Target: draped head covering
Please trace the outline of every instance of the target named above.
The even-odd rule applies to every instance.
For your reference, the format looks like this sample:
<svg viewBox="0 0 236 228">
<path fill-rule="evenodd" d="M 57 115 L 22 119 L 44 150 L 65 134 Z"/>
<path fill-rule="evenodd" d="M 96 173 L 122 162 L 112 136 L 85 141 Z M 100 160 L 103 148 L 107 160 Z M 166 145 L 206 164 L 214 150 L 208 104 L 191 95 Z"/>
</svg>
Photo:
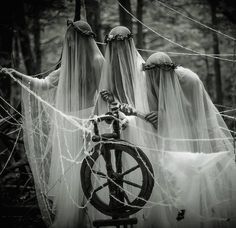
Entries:
<svg viewBox="0 0 236 228">
<path fill-rule="evenodd" d="M 83 21 L 79 21 L 75 22 L 69 22 L 66 34 L 65 39 L 63 50 L 61 70 L 60 75 L 60 80 L 58 85 L 57 100 L 57 106 L 60 110 L 67 111 L 75 111 L 88 108 L 94 105 L 94 96 L 99 84 L 101 72 L 100 70 L 103 62 L 103 58 L 98 48 L 94 39 L 95 35 L 92 30 L 89 24 Z"/>
<path fill-rule="evenodd" d="M 160 52 L 152 55 L 148 58 L 143 68 L 146 73 L 148 100 L 150 110 L 158 111 L 158 124 L 156 133 L 156 150 L 159 155 L 160 169 L 163 176 L 163 183 L 158 183 L 168 190 L 165 196 L 169 195 L 169 203 L 171 210 L 161 210 L 163 216 L 166 220 L 161 219 L 159 224 L 171 224 L 171 227 L 176 227 L 180 224 L 176 220 L 180 219 L 181 227 L 225 227 L 232 227 L 235 225 L 236 189 L 236 165 L 234 161 L 234 156 L 232 143 L 233 139 L 223 119 L 211 100 L 198 76 L 191 70 L 175 65 L 167 54 Z M 149 219 L 155 223 L 155 209 Z M 181 212 L 181 216 L 177 216 L 177 212 Z M 161 197 L 156 194 L 156 198 Z"/>
<path fill-rule="evenodd" d="M 104 59 L 94 39 L 95 35 L 87 22 L 81 21 L 73 22 L 69 20 L 64 40 L 62 57 L 60 69 L 43 79 L 34 80 L 35 89 L 27 90 L 23 90 L 23 104 L 25 117 L 23 125 L 24 129 L 24 140 L 27 154 L 33 174 L 36 188 L 39 205 L 46 223 L 55 227 L 69 228 L 74 227 L 83 226 L 86 219 L 83 201 L 84 199 L 80 181 L 80 166 L 86 152 L 86 143 L 83 139 L 87 131 L 85 127 L 86 121 L 93 112 L 96 92 L 99 84 L 102 66 Z"/>
<path fill-rule="evenodd" d="M 149 106 L 151 111 L 156 111 L 158 110 L 157 103 L 159 95 L 159 89 L 158 91 L 159 86 L 160 74 L 160 68 L 164 69 L 164 66 L 172 65 L 173 64 L 169 56 L 164 53 L 160 52 L 156 53 L 155 53 L 148 58 L 146 62 L 143 66 L 143 68 L 146 72 L 148 76 L 147 79 L 147 89 Z M 166 73 L 168 72 L 163 71 L 162 73 L 165 73 L 170 74 L 170 72 Z"/>
<path fill-rule="evenodd" d="M 134 107 L 142 110 L 143 108 L 141 104 L 141 94 L 139 89 L 145 81 L 143 75 L 141 68 L 144 61 L 136 49 L 133 41 L 132 34 L 129 29 L 123 26 L 117 26 L 111 30 L 109 34 L 106 36 L 105 41 L 107 43 L 106 47 L 105 58 L 105 63 L 102 72 L 102 76 L 99 88 L 101 90 L 105 89 L 111 91 L 116 98 L 122 103 L 126 103 Z"/>
</svg>

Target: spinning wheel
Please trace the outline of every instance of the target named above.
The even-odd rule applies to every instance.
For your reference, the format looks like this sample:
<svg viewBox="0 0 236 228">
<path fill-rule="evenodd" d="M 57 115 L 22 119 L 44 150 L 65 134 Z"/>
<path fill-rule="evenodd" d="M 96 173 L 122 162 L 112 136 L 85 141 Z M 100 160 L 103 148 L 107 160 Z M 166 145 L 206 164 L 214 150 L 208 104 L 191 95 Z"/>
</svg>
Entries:
<svg viewBox="0 0 236 228">
<path fill-rule="evenodd" d="M 81 172 L 81 182 L 84 193 L 86 197 L 95 208 L 104 214 L 110 216 L 113 218 L 123 218 L 135 213 L 142 209 L 142 208 L 151 195 L 154 183 L 153 176 L 153 170 L 150 162 L 142 150 L 127 142 L 120 139 L 119 130 L 119 121 L 117 120 L 118 114 L 119 113 L 99 119 L 98 121 L 104 121 L 109 122 L 113 117 L 113 133 L 108 133 L 100 135 L 98 129 L 97 122 L 94 121 L 94 130 L 95 134 L 92 140 L 98 143 L 90 153 L 91 155 L 86 157 L 82 163 Z M 99 185 L 95 184 L 94 178 L 99 178 L 104 180 L 104 182 L 99 181 Z M 129 159 L 129 164 L 132 164 L 128 168 L 124 164 L 127 158 Z M 98 164 L 99 160 L 103 160 L 102 172 Z M 129 190 L 131 188 L 136 189 L 131 194 Z M 140 183 L 136 183 L 137 179 Z"/>
</svg>

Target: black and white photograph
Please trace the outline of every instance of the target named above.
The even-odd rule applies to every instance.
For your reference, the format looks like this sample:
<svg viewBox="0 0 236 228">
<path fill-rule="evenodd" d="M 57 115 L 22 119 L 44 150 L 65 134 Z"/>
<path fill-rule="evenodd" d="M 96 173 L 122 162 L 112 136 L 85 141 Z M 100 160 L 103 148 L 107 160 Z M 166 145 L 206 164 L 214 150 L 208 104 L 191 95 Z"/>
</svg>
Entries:
<svg viewBox="0 0 236 228">
<path fill-rule="evenodd" d="M 231 0 L 30 0 L 2 0 L 0 10 L 0 228 L 204 228 L 236 228 L 236 1 Z"/>
</svg>

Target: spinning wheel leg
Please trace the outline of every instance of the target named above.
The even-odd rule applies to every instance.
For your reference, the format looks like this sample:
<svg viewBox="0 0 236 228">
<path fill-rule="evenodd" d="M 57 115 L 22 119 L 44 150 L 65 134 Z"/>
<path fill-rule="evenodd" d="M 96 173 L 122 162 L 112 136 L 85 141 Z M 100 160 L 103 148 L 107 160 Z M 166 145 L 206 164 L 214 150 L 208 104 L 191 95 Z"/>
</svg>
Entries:
<svg viewBox="0 0 236 228">
<path fill-rule="evenodd" d="M 106 164 L 107 176 L 112 179 L 112 176 L 114 172 L 113 167 L 112 169 L 111 155 L 110 153 L 106 153 L 106 147 L 104 144 L 104 147 L 102 149 L 102 155 L 104 159 L 106 162 Z M 110 194 L 109 197 L 110 200 L 109 204 L 111 208 L 112 206 L 112 209 L 115 205 L 115 198 L 112 196 L 115 196 L 115 187 L 113 183 L 108 179 L 108 186 Z"/>
</svg>

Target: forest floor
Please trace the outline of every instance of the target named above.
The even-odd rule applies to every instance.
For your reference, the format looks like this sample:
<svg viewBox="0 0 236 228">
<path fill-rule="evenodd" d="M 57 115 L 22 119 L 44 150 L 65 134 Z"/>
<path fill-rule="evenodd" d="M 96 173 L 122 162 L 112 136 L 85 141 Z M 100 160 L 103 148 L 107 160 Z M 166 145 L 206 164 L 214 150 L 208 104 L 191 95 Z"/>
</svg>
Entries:
<svg viewBox="0 0 236 228">
<path fill-rule="evenodd" d="M 41 215 L 38 205 L 35 192 L 32 181 L 25 182 L 26 178 L 23 173 L 20 176 L 19 170 L 16 172 L 12 172 L 6 175 L 1 179 L 0 186 L 0 227 L 3 228 L 46 228 Z"/>
</svg>

